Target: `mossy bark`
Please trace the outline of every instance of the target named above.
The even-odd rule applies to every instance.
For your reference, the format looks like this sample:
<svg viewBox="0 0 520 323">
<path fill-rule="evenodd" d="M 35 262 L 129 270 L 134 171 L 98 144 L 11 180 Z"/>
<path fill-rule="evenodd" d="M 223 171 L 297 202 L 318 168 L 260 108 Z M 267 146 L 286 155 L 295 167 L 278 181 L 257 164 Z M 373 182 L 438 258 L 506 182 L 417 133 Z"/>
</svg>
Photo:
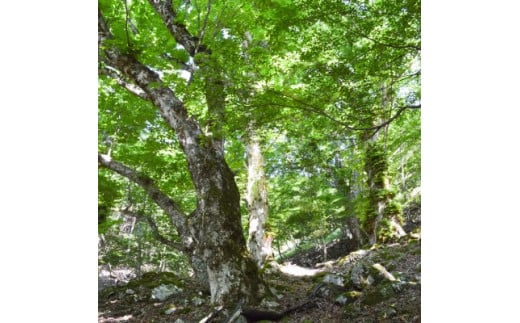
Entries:
<svg viewBox="0 0 520 323">
<path fill-rule="evenodd" d="M 387 193 L 389 187 L 387 173 L 388 164 L 387 163 L 387 157 L 383 147 L 379 145 L 376 137 L 375 140 L 366 142 L 365 147 L 365 165 L 364 165 L 367 176 L 367 184 L 369 189 L 369 193 L 368 197 L 369 201 L 369 206 L 366 212 L 363 227 L 368 236 L 369 243 L 372 245 L 377 242 L 377 233 L 378 225 L 383 217 L 389 198 Z"/>
<path fill-rule="evenodd" d="M 375 140 L 365 142 L 365 169 L 367 176 L 367 185 L 369 189 L 368 199 L 369 205 L 365 215 L 365 220 L 363 224 L 363 230 L 367 233 L 369 242 L 372 245 L 376 243 L 378 239 L 378 233 L 383 231 L 390 236 L 402 236 L 404 232 L 400 225 L 402 222 L 401 208 L 399 204 L 393 200 L 395 193 L 391 188 L 390 181 L 388 174 L 388 158 L 384 146 L 374 138 Z M 387 226 L 383 228 L 379 228 L 383 223 Z"/>
<path fill-rule="evenodd" d="M 191 216 L 191 229 L 194 235 L 195 244 L 194 253 L 202 259 L 206 267 L 212 302 L 221 304 L 237 301 L 240 297 L 251 303 L 256 302 L 265 292 L 265 286 L 259 274 L 257 266 L 247 253 L 245 239 L 242 232 L 238 190 L 236 186 L 232 172 L 228 167 L 216 162 L 206 165 L 207 169 L 203 176 L 196 180 L 200 183 L 198 208 Z"/>
</svg>

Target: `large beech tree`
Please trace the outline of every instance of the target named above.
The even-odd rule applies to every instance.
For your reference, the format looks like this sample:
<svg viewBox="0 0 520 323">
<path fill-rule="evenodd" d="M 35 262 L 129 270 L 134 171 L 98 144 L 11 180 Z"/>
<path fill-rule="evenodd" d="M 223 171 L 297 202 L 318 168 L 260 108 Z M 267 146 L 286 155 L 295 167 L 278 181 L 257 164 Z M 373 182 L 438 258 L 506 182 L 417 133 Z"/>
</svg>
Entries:
<svg viewBox="0 0 520 323">
<path fill-rule="evenodd" d="M 312 234 L 323 235 L 336 222 L 347 226 L 358 245 L 376 242 L 380 222 L 397 218 L 392 198 L 390 169 L 395 169 L 387 143 L 395 150 L 400 137 L 409 130 L 388 127 L 404 117 L 416 122 L 408 123 L 411 130 L 420 123 L 420 2 L 416 0 L 398 1 L 292 1 L 134 0 L 100 0 L 99 24 L 100 119 L 100 152 L 98 158 L 104 183 L 110 186 L 112 173 L 138 185 L 168 216 L 179 236 L 170 239 L 187 257 L 199 282 L 209 290 L 213 303 L 227 303 L 242 298 L 253 304 L 268 291 L 257 269 L 263 260 L 262 247 L 267 246 L 264 224 L 270 224 L 277 237 L 291 237 L 296 226 L 302 236 Z M 250 219 L 248 244 L 242 227 L 240 209 L 240 189 L 244 194 Z M 117 205 L 107 193 L 100 201 L 111 207 Z M 267 187 L 273 209 L 268 212 Z M 402 159 L 402 171 L 407 167 Z"/>
<path fill-rule="evenodd" d="M 197 202 L 195 210 L 188 214 L 182 212 L 177 202 L 162 191 L 151 177 L 104 154 L 99 154 L 98 161 L 100 166 L 111 170 L 141 186 L 151 199 L 157 203 L 170 217 L 182 240 L 182 249 L 188 255 L 197 278 L 201 283 L 209 286 L 212 303 L 227 303 L 242 298 L 249 302 L 256 302 L 267 289 L 259 274 L 257 265 L 248 255 L 241 225 L 240 197 L 233 174 L 224 158 L 223 136 L 219 131 L 224 102 L 223 81 L 220 76 L 218 66 L 212 59 L 211 50 L 201 42 L 201 38 L 190 33 L 184 24 L 180 22 L 171 1 L 150 0 L 149 3 L 161 19 L 171 35 L 192 59 L 192 64 L 198 67 L 203 76 L 206 104 L 212 123 L 208 122 L 205 130 L 194 117 L 189 115 L 185 105 L 173 88 L 163 81 L 160 74 L 140 61 L 138 53 L 134 52 L 131 47 L 118 46 L 110 25 L 110 17 L 105 16 L 102 7 L 98 17 L 100 60 L 106 73 L 115 77 L 121 85 L 141 98 L 151 102 L 174 133 L 186 159 L 188 169 L 195 189 Z M 132 24 L 131 20 L 127 18 L 127 25 Z M 176 171 L 172 169 L 164 171 Z"/>
</svg>

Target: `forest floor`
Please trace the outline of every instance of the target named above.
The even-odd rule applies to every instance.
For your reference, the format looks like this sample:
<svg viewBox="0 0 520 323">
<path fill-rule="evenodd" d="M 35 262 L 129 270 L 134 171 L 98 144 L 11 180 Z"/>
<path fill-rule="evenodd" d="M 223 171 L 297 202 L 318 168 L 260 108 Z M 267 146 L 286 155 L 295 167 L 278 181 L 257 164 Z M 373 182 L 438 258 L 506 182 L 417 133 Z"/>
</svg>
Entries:
<svg viewBox="0 0 520 323">
<path fill-rule="evenodd" d="M 307 303 L 283 318 L 281 322 L 421 322 L 421 294 L 420 261 L 421 253 L 420 232 L 416 232 L 413 236 L 406 236 L 396 243 L 376 246 L 370 249 L 341 253 L 341 242 L 332 247 L 330 256 L 338 257 L 323 263 L 316 264 L 316 257 L 320 254 L 320 250 L 306 251 L 298 254 L 286 260 L 285 264 L 275 265 L 266 271 L 265 276 L 274 292 L 272 300 L 260 304 L 259 309 L 281 312 L 286 309 Z M 186 280 L 176 278 L 173 274 L 164 273 L 150 274 L 140 280 L 131 282 L 127 285 L 107 288 L 99 293 L 98 302 L 98 323 L 119 322 L 166 322 L 183 323 L 199 322 L 214 310 L 209 305 L 209 295 L 203 295 Z M 180 286 L 175 294 L 162 301 L 150 297 L 152 289 L 162 282 Z M 370 268 L 383 268 L 388 275 L 377 278 L 378 272 Z M 217 314 L 217 318 L 206 322 L 222 322 Z M 309 267 L 309 263 L 314 263 L 314 267 Z"/>
</svg>

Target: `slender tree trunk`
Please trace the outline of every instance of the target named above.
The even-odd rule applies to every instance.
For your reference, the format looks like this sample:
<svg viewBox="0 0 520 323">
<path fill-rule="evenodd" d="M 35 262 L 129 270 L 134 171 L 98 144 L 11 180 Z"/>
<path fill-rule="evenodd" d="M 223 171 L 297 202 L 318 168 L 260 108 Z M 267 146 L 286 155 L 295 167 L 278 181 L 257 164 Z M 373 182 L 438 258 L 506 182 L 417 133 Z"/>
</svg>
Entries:
<svg viewBox="0 0 520 323">
<path fill-rule="evenodd" d="M 137 259 L 135 268 L 136 270 L 136 276 L 137 278 L 141 278 L 141 270 L 143 263 L 143 254 L 142 256 L 143 251 L 141 237 L 138 237 L 137 240 L 137 250 L 138 248 L 137 255 Z"/>
<path fill-rule="evenodd" d="M 359 189 L 357 181 L 358 175 L 357 171 L 353 170 L 349 181 L 348 190 L 348 199 L 346 208 L 349 213 L 346 223 L 352 235 L 353 240 L 356 246 L 357 247 L 361 247 L 365 242 L 361 233 L 360 225 L 354 206 L 354 202 L 358 197 L 359 193 Z"/>
<path fill-rule="evenodd" d="M 248 180 L 247 187 L 246 198 L 249 216 L 248 247 L 251 254 L 258 266 L 262 266 L 264 262 L 268 257 L 272 257 L 273 253 L 271 245 L 272 237 L 265 232 L 265 227 L 268 217 L 268 209 L 267 184 L 264 166 L 264 160 L 261 151 L 260 140 L 254 130 L 253 126 L 250 126 L 249 137 L 246 145 L 247 155 Z"/>
<path fill-rule="evenodd" d="M 352 240 L 356 248 L 362 247 L 363 243 L 363 239 L 361 234 L 359 222 L 355 214 L 352 213 L 347 216 L 344 230 L 347 237 Z"/>
<path fill-rule="evenodd" d="M 352 241 L 353 245 L 357 248 L 361 247 L 364 243 L 364 239 L 361 233 L 359 221 L 354 207 L 353 202 L 357 198 L 358 192 L 353 189 L 351 184 L 347 189 L 347 196 L 345 203 L 345 207 L 347 215 L 344 227 L 345 235 Z"/>
<path fill-rule="evenodd" d="M 320 242 L 322 246 L 323 252 L 323 256 L 322 260 L 323 262 L 327 261 L 328 257 L 328 253 L 327 244 L 326 240 L 324 238 L 320 238 Z"/>
</svg>

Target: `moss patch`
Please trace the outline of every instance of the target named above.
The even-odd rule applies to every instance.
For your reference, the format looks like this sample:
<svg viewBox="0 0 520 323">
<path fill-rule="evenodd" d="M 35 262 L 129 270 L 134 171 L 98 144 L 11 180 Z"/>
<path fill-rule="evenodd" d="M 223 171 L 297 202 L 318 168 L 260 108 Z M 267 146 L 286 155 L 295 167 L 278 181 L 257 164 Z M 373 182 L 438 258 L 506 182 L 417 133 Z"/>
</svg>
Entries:
<svg viewBox="0 0 520 323">
<path fill-rule="evenodd" d="M 134 279 L 130 281 L 126 286 L 126 288 L 132 288 L 145 287 L 151 289 L 163 284 L 166 285 L 174 285 L 178 287 L 182 287 L 183 285 L 182 280 L 180 279 L 174 274 L 170 272 L 149 272 L 142 275 L 141 279 Z"/>
</svg>

